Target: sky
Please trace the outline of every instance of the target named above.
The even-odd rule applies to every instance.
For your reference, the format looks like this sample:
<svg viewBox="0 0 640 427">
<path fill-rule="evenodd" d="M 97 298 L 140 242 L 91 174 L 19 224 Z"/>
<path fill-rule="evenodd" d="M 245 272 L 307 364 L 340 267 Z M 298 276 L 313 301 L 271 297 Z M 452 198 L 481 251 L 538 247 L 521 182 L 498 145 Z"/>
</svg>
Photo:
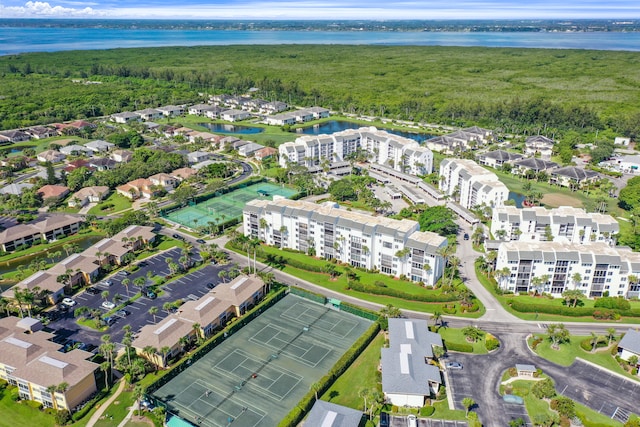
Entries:
<svg viewBox="0 0 640 427">
<path fill-rule="evenodd" d="M 133 18 L 160 19 L 321 19 L 362 20 L 430 19 L 634 19 L 640 18 L 640 0 L 634 0 L 474 0 L 236 0 L 87 0 L 56 0 L 48 1 L 0 0 L 0 18 L 112 18 L 116 19 Z"/>
</svg>

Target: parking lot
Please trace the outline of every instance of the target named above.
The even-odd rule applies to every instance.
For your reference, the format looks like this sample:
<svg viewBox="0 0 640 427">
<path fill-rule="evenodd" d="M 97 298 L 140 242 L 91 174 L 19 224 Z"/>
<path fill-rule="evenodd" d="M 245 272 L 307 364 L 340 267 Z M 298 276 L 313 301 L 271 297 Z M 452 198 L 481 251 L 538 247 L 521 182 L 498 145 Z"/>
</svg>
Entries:
<svg viewBox="0 0 640 427">
<path fill-rule="evenodd" d="M 162 292 L 155 299 L 143 295 L 124 308 L 129 314 L 124 317 L 114 316 L 114 322 L 107 331 L 101 332 L 79 326 L 73 315 L 74 310 L 82 306 L 107 312 L 101 305 L 105 301 L 101 294 L 105 290 L 109 291 L 109 300 L 112 300 L 115 294 L 121 295 L 125 301 L 128 293 L 132 296 L 141 290 L 132 284 L 135 279 L 141 277 L 146 279 L 146 286 L 153 284 L 147 277 L 147 272 L 151 271 L 154 275 L 165 276 L 170 273 L 166 259 L 170 258 L 175 261 L 182 255 L 178 247 L 146 259 L 139 269 L 127 276 L 116 274 L 108 278 L 112 283 L 109 287 L 104 280 L 92 286 L 101 292 L 93 295 L 85 291 L 73 297 L 77 304 L 69 309 L 66 313 L 62 313 L 60 318 L 49 323 L 48 327 L 56 331 L 61 340 L 65 339 L 96 346 L 100 344 L 100 337 L 105 333 L 110 334 L 113 342 L 120 342 L 124 335 L 123 327 L 129 324 L 134 332 L 139 331 L 146 324 L 158 322 L 169 314 L 162 308 L 165 303 L 180 300 L 198 299 L 210 290 L 205 286 L 209 283 L 216 285 L 221 281 L 218 276 L 219 272 L 224 269 L 229 269 L 232 265 L 215 265 L 209 264 L 204 267 L 181 278 L 167 283 L 161 287 Z M 158 307 L 158 313 L 154 316 L 148 312 L 151 307 Z M 126 277 L 130 280 L 129 290 L 121 283 Z M 194 255 L 192 259 L 199 260 L 198 256 Z"/>
</svg>

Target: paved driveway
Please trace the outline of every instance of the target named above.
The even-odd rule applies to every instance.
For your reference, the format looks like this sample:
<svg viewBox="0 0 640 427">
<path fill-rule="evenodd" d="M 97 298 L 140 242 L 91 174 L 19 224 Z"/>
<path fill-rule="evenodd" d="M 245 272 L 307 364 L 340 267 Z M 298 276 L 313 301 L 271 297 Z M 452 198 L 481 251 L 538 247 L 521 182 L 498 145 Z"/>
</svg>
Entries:
<svg viewBox="0 0 640 427">
<path fill-rule="evenodd" d="M 444 420 L 425 418 L 418 418 L 418 427 L 466 427 L 467 423 L 464 421 L 458 421 Z M 407 427 L 408 425 L 406 416 L 389 416 L 389 427 Z"/>
<path fill-rule="evenodd" d="M 463 364 L 463 370 L 448 371 L 449 383 L 449 390 L 453 393 L 456 409 L 465 410 L 461 402 L 464 397 L 472 397 L 477 404 L 473 410 L 477 412 L 481 420 L 486 427 L 507 425 L 511 419 L 522 418 L 529 422 L 524 406 L 504 402 L 499 394 L 499 385 L 503 372 L 516 364 L 532 364 L 541 369 L 554 380 L 558 392 L 609 417 L 614 417 L 622 422 L 626 421 L 626 416 L 637 407 L 637 397 L 640 393 L 640 382 L 621 378 L 605 370 L 580 361 L 568 367 L 560 366 L 539 357 L 528 350 L 525 340 L 526 335 L 519 333 L 504 333 L 499 336 L 503 347 L 489 355 L 477 355 L 449 352 L 448 361 L 457 361 Z"/>
</svg>

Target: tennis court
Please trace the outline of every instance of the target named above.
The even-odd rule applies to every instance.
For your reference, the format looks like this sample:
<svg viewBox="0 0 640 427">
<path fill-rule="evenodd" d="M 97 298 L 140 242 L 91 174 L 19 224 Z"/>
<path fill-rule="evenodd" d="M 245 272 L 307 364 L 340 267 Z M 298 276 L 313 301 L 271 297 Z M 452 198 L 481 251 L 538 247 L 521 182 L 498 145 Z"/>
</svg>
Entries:
<svg viewBox="0 0 640 427">
<path fill-rule="evenodd" d="M 300 398 L 310 390 L 311 385 L 325 375 L 342 354 L 365 332 L 372 322 L 347 313 L 337 311 L 294 295 L 288 295 L 155 392 L 153 396 L 167 404 L 170 412 L 196 426 L 214 427 L 231 425 L 235 427 L 274 426 L 296 405 Z"/>
<path fill-rule="evenodd" d="M 165 217 L 175 222 L 188 227 L 193 228 L 210 225 L 210 223 L 219 224 L 234 218 L 238 218 L 242 216 L 242 211 L 246 202 L 256 199 L 261 198 L 272 200 L 274 195 L 289 197 L 296 195 L 297 191 L 268 182 L 262 182 L 239 188 L 231 192 L 213 197 L 205 201 L 170 212 Z"/>
</svg>

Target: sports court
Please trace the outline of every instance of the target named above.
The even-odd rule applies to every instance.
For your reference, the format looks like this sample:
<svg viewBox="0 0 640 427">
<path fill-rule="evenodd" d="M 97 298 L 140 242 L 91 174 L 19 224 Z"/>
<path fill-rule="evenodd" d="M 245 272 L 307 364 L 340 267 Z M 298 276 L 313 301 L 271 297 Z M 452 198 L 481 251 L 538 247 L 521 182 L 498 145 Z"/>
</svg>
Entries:
<svg viewBox="0 0 640 427">
<path fill-rule="evenodd" d="M 222 426 L 245 427 L 277 425 L 310 389 L 311 385 L 325 375 L 340 357 L 371 325 L 371 321 L 318 304 L 294 295 L 288 295 L 155 392 L 154 397 L 166 403 L 169 411 L 194 425 L 212 427 Z"/>
<path fill-rule="evenodd" d="M 228 193 L 219 195 L 202 202 L 192 205 L 167 213 L 166 217 L 171 220 L 182 225 L 192 228 L 200 226 L 205 226 L 210 223 L 219 224 L 234 218 L 241 217 L 244 206 L 248 201 L 261 198 L 272 200 L 274 195 L 290 197 L 298 193 L 297 191 L 268 182 L 261 182 L 237 189 Z"/>
</svg>

